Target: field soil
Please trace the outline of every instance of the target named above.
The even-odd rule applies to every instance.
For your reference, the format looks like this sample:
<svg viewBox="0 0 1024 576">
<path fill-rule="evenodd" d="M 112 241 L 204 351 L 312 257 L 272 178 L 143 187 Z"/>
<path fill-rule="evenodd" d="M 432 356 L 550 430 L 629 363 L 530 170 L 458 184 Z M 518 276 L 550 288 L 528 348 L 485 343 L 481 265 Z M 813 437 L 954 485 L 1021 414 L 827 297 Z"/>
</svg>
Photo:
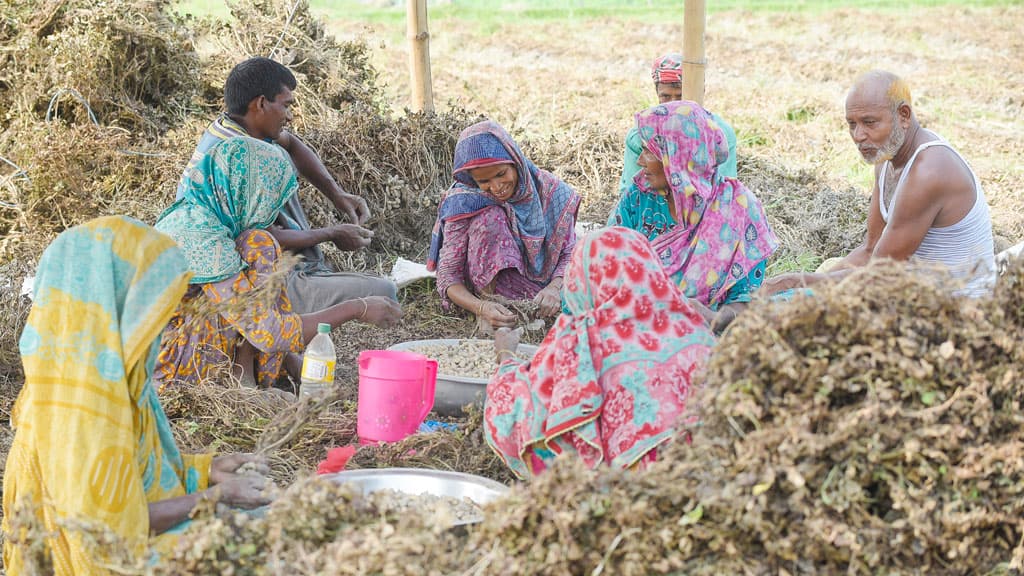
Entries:
<svg viewBox="0 0 1024 576">
<path fill-rule="evenodd" d="M 992 208 L 995 230 L 1010 241 L 1024 240 L 1024 97 L 1024 37 L 1019 33 L 1024 19 L 1024 6 L 985 8 L 947 6 L 872 11 L 853 9 L 800 13 L 734 11 L 710 13 L 707 19 L 706 106 L 730 122 L 737 131 L 740 157 L 761 157 L 791 172 L 808 171 L 817 179 L 841 189 L 853 185 L 866 195 L 871 168 L 861 162 L 847 132 L 843 105 L 846 92 L 857 74 L 875 68 L 891 70 L 908 80 L 914 96 L 914 108 L 923 125 L 941 134 L 964 154 L 982 181 Z M 434 99 L 440 109 L 455 105 L 485 114 L 519 133 L 553 138 L 586 154 L 588 128 L 597 126 L 621 139 L 632 123 L 632 114 L 656 102 L 649 74 L 653 57 L 682 47 L 682 16 L 675 22 L 611 19 L 520 23 L 511 18 L 496 25 L 443 20 L 430 23 Z M 409 87 L 403 28 L 327 18 L 327 27 L 342 37 L 367 37 L 396 108 L 407 106 Z M 614 182 L 611 172 L 586 183 L 588 215 L 599 215 Z M 587 166 L 554 166 L 561 170 L 585 170 Z"/>
</svg>

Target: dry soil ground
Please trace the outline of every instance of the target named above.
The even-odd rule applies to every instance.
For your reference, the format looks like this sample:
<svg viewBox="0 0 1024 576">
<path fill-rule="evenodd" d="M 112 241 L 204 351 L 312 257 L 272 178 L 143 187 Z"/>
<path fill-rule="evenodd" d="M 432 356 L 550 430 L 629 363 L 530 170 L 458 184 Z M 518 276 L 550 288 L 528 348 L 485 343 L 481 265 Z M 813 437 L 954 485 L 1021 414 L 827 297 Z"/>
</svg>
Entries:
<svg viewBox="0 0 1024 576">
<path fill-rule="evenodd" d="M 860 161 L 845 128 L 843 105 L 846 90 L 857 74 L 873 68 L 885 68 L 905 77 L 913 89 L 915 110 L 924 125 L 948 138 L 972 164 L 985 186 L 997 232 L 1013 242 L 1024 238 L 1024 35 L 1024 6 L 988 8 L 927 7 L 880 11 L 846 10 L 801 13 L 723 12 L 708 15 L 706 43 L 708 59 L 706 105 L 730 121 L 738 133 L 740 156 L 763 157 L 792 170 L 806 169 L 841 188 L 851 184 L 866 190 L 871 169 Z M 648 67 L 655 56 L 682 45 L 681 23 L 612 19 L 520 23 L 511 18 L 496 26 L 445 20 L 431 23 L 431 52 L 435 99 L 441 107 L 454 103 L 487 115 L 528 135 L 558 134 L 581 148 L 588 143 L 571 135 L 592 124 L 622 135 L 629 128 L 632 114 L 654 102 Z M 398 107 L 407 102 L 408 81 L 403 29 L 384 24 L 363 25 L 332 19 L 327 25 L 341 36 L 365 35 L 376 48 L 374 55 Z"/>
</svg>

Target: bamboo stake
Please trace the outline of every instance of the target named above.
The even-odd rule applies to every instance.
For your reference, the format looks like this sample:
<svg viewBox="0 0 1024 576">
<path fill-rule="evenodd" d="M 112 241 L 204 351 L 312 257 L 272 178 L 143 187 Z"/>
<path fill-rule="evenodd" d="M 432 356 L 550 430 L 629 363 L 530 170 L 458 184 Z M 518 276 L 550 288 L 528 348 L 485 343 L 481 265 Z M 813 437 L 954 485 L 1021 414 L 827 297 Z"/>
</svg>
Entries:
<svg viewBox="0 0 1024 576">
<path fill-rule="evenodd" d="M 430 69 L 429 40 L 427 9 L 427 0 L 407 0 L 407 32 L 410 45 L 410 69 L 412 93 L 411 109 L 416 112 L 434 112 L 432 93 L 432 85 Z"/>
<path fill-rule="evenodd" d="M 685 0 L 684 19 L 684 44 L 682 70 L 683 76 L 683 98 L 702 105 L 705 91 L 705 74 L 706 64 L 704 40 L 705 36 L 705 0 Z"/>
</svg>

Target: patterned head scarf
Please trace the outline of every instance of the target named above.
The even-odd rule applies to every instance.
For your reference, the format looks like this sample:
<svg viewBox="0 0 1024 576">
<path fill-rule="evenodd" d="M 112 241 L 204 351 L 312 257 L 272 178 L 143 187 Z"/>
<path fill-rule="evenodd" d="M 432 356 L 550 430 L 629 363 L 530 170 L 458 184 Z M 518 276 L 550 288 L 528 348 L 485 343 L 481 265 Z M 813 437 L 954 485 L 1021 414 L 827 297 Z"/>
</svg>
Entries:
<svg viewBox="0 0 1024 576">
<path fill-rule="evenodd" d="M 536 474 L 548 454 L 575 451 L 591 469 L 604 461 L 614 467 L 629 468 L 672 436 L 690 395 L 693 374 L 709 356 L 714 339 L 700 317 L 666 275 L 646 238 L 636 231 L 621 227 L 609 227 L 589 233 L 576 246 L 566 273 L 563 293 L 568 312 L 561 315 L 530 361 L 520 364 L 504 363 L 488 385 L 484 416 L 485 438 L 518 476 Z"/>
<path fill-rule="evenodd" d="M 737 179 L 722 177 L 716 168 L 728 159 L 728 146 L 724 133 L 707 111 L 694 102 L 678 101 L 655 106 L 636 115 L 637 128 L 645 148 L 662 161 L 675 208 L 676 227 L 655 239 L 652 243 L 670 276 L 683 271 L 680 286 L 688 297 L 695 298 L 709 306 L 722 300 L 733 285 L 771 255 L 778 246 L 777 238 L 769 226 L 762 205 L 755 195 Z M 654 193 L 641 171 L 633 181 L 643 192 Z"/>
<path fill-rule="evenodd" d="M 560 255 L 570 240 L 580 199 L 577 193 L 553 174 L 538 168 L 527 158 L 504 128 L 492 121 L 482 121 L 463 130 L 456 145 L 453 175 L 455 182 L 442 198 L 433 230 L 427 265 L 432 270 L 436 268 L 443 240 L 444 223 L 474 216 L 488 207 L 501 205 L 508 215 L 510 223 L 526 265 L 525 276 L 531 280 L 544 283 L 550 281 Z M 517 189 L 506 202 L 500 203 L 489 194 L 479 189 L 469 173 L 470 169 L 497 164 L 511 164 L 516 167 L 518 179 Z"/>
<path fill-rule="evenodd" d="M 114 531 L 130 545 L 144 546 L 149 532 L 148 503 L 205 489 L 211 456 L 191 457 L 179 453 L 150 378 L 161 332 L 185 292 L 189 275 L 185 258 L 170 238 L 131 218 L 114 216 L 97 219 L 63 232 L 43 253 L 34 287 L 34 302 L 19 344 L 26 379 L 11 417 L 16 433 L 4 476 L 4 528 L 13 511 L 10 507 L 26 498 L 38 505 L 37 512 L 55 534 L 46 540 L 57 574 L 103 573 L 100 559 L 83 552 L 80 539 L 57 521 L 58 517 L 96 522 Z M 8 540 L 4 554 L 9 572 L 21 572 L 22 558 Z"/>
<path fill-rule="evenodd" d="M 276 220 L 283 207 L 298 188 L 294 166 L 280 146 L 248 137 L 235 137 L 219 143 L 190 171 L 188 188 L 183 197 L 160 216 L 155 227 L 175 239 L 185 253 L 194 276 L 191 282 L 197 284 L 224 280 L 246 268 L 235 248 L 235 239 L 245 230 L 266 228 Z"/>
<path fill-rule="evenodd" d="M 682 82 L 682 55 L 678 53 L 670 53 L 657 58 L 654 62 L 652 68 L 652 78 L 655 84 L 678 84 Z"/>
<path fill-rule="evenodd" d="M 512 153 L 507 149 L 501 137 L 493 132 L 480 132 L 459 140 L 456 146 L 454 163 L 453 176 L 456 181 L 471 188 L 476 188 L 476 183 L 469 172 L 473 169 L 497 165 L 508 164 L 514 165 L 516 163 Z M 514 201 L 516 197 L 522 194 L 526 190 L 526 185 L 518 185 L 516 193 L 510 201 Z M 496 125 L 498 130 L 503 130 L 500 126 Z M 516 149 L 514 141 L 511 146 Z"/>
</svg>

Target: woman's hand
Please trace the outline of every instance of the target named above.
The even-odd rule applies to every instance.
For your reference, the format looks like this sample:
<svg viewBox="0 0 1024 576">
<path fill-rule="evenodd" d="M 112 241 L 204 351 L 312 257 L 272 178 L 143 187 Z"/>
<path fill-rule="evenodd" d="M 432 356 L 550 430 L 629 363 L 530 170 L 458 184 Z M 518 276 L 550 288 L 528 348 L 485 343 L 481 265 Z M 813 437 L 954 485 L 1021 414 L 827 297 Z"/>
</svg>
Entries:
<svg viewBox="0 0 1024 576">
<path fill-rule="evenodd" d="M 241 475 L 257 477 L 267 477 L 271 471 L 265 457 L 249 453 L 236 453 L 234 454 L 215 457 L 211 463 L 210 476 L 210 485 L 216 485 L 221 484 Z M 247 470 L 240 472 L 240 468 L 248 464 Z"/>
<path fill-rule="evenodd" d="M 713 332 L 717 335 L 723 333 L 728 326 L 732 323 L 747 306 L 747 303 L 732 303 L 721 306 L 715 314 L 711 327 Z"/>
<path fill-rule="evenodd" d="M 256 508 L 271 503 L 278 489 L 267 476 L 271 470 L 262 456 L 245 453 L 237 453 L 213 458 L 210 469 L 210 487 L 205 491 L 148 503 L 150 533 L 154 535 L 160 534 L 188 519 L 190 514 L 201 500 L 213 497 L 228 506 L 246 509 Z"/>
<path fill-rule="evenodd" d="M 490 323 L 495 328 L 515 326 L 516 320 L 516 316 L 504 306 L 496 302 L 481 300 L 477 311 L 477 315 L 482 317 Z"/>
<path fill-rule="evenodd" d="M 561 287 L 553 282 L 539 292 L 533 300 L 539 307 L 539 316 L 544 317 L 549 317 L 557 315 L 561 309 Z"/>
<path fill-rule="evenodd" d="M 370 245 L 374 234 L 371 230 L 364 228 L 357 224 L 344 223 L 332 226 L 326 229 L 330 232 L 331 240 L 338 249 L 342 251 L 355 251 L 366 247 Z"/>
<path fill-rule="evenodd" d="M 232 507 L 247 509 L 256 508 L 268 504 L 273 501 L 274 485 L 266 477 L 255 475 L 234 475 L 229 479 L 216 485 L 209 490 L 218 497 L 220 502 Z"/>
<path fill-rule="evenodd" d="M 505 327 L 499 329 L 495 332 L 494 339 L 494 345 L 497 363 L 500 363 L 510 355 L 514 356 L 519 344 L 522 332 L 522 328 L 512 329 Z"/>
</svg>

